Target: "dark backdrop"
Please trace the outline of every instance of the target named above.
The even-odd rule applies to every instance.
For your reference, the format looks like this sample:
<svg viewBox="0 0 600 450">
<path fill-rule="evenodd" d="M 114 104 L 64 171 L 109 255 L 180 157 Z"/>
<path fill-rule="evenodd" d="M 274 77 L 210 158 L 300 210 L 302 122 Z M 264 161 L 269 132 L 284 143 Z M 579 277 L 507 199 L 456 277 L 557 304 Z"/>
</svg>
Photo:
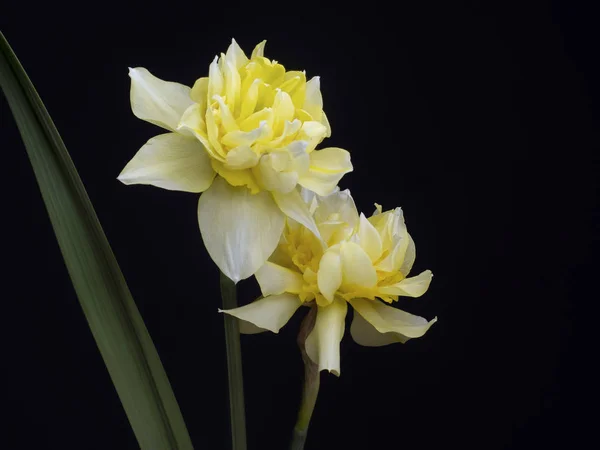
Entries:
<svg viewBox="0 0 600 450">
<path fill-rule="evenodd" d="M 325 374 L 306 449 L 393 448 L 531 449 L 557 445 L 570 448 L 585 444 L 592 433 L 595 390 L 592 384 L 595 354 L 592 323 L 599 295 L 583 285 L 596 274 L 585 262 L 591 256 L 595 190 L 598 110 L 592 110 L 598 94 L 597 38 L 593 10 L 553 3 L 517 7 L 448 2 L 385 10 L 371 4 L 330 10 L 313 2 L 272 6 L 252 2 L 244 10 L 225 1 L 213 6 L 176 2 L 107 5 L 103 3 L 40 7 L 21 1 L 3 9 L 0 25 L 42 97 L 73 158 L 165 366 L 197 449 L 227 448 L 226 371 L 217 271 L 201 243 L 196 217 L 197 195 L 120 184 L 115 177 L 143 143 L 162 130 L 136 119 L 130 111 L 127 67 L 144 66 L 161 78 L 189 84 L 207 72 L 209 62 L 235 38 L 248 53 L 261 39 L 268 39 L 266 54 L 290 68 L 321 76 L 323 96 L 334 134 L 325 144 L 350 149 L 355 171 L 342 179 L 341 188 L 351 188 L 359 209 L 370 213 L 375 201 L 387 208 L 402 206 L 418 250 L 415 272 L 430 268 L 436 276 L 428 293 L 420 299 L 400 300 L 399 307 L 440 321 L 422 339 L 383 348 L 361 348 L 344 336 L 341 378 Z M 136 443 L 71 286 L 20 137 L 4 99 L 0 103 L 1 120 L 3 257 L 2 372 L 3 439 L 9 449 L 135 449 Z M 299 316 L 278 334 L 242 337 L 249 449 L 286 449 L 300 397 L 302 364 L 295 343 Z M 257 290 L 254 281 L 241 283 L 240 300 L 247 303 Z"/>
</svg>

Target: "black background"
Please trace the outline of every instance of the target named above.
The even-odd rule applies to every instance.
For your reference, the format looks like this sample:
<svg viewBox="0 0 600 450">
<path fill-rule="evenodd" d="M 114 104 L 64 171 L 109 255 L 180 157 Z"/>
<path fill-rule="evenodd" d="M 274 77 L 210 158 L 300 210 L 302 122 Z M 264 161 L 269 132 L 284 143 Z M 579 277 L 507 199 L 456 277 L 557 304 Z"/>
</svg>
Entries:
<svg viewBox="0 0 600 450">
<path fill-rule="evenodd" d="M 399 307 L 439 321 L 422 339 L 383 348 L 359 348 L 347 333 L 342 344 L 342 377 L 325 374 L 306 449 L 393 448 L 531 449 L 559 445 L 570 449 L 587 444 L 594 432 L 596 347 L 593 321 L 599 294 L 584 284 L 595 279 L 591 264 L 596 196 L 598 133 L 598 37 L 593 11 L 576 3 L 534 3 L 518 6 L 446 2 L 388 10 L 371 3 L 331 10 L 313 3 L 232 5 L 176 2 L 34 6 L 23 1 L 3 9 L 0 26 L 42 97 L 72 156 L 166 368 L 196 449 L 228 448 L 227 388 L 222 317 L 215 312 L 219 304 L 218 273 L 202 245 L 196 218 L 197 195 L 118 183 L 116 176 L 141 145 L 162 130 L 135 118 L 130 109 L 127 67 L 144 66 L 160 78 L 190 84 L 207 73 L 209 62 L 235 38 L 248 54 L 259 40 L 267 39 L 266 56 L 321 78 L 322 92 L 334 135 L 323 144 L 350 149 L 355 171 L 342 179 L 341 188 L 350 188 L 359 209 L 371 213 L 375 201 L 387 209 L 401 205 L 418 250 L 415 274 L 429 267 L 436 277 L 423 298 L 400 300 Z M 71 286 L 27 157 L 6 101 L 1 100 L 3 267 L 2 352 L 3 438 L 7 449 L 135 449 L 136 443 Z M 242 337 L 249 449 L 283 449 L 287 446 L 300 396 L 302 365 L 295 341 L 300 315 L 279 333 Z M 256 290 L 255 281 L 241 282 L 240 302 L 248 302 Z"/>
</svg>

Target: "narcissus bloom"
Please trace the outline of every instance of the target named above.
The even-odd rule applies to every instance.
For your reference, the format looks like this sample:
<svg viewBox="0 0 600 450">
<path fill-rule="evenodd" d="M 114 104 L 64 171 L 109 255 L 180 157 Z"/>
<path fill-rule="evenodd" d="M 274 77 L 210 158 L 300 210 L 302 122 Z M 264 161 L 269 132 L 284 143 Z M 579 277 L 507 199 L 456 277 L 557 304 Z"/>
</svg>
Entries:
<svg viewBox="0 0 600 450">
<path fill-rule="evenodd" d="M 192 88 L 176 83 L 160 80 L 144 68 L 130 69 L 132 110 L 136 116 L 170 131 L 150 139 L 126 166 L 118 178 L 125 184 L 148 184 L 167 189 L 202 193 L 198 209 L 200 229 L 209 254 L 222 271 L 235 282 L 250 276 L 261 266 L 276 247 L 287 215 L 318 233 L 316 226 L 299 193 L 299 186 L 324 195 L 333 191 L 344 174 L 353 170 L 347 150 L 333 147 L 316 150 L 316 146 L 332 133 L 325 115 L 318 76 L 307 81 L 304 71 L 287 71 L 281 64 L 263 57 L 265 41 L 256 46 L 249 60 L 234 40 L 226 53 L 216 57 L 209 68 L 208 77 L 199 78 Z"/>
<path fill-rule="evenodd" d="M 320 370 L 327 370 L 339 376 L 340 370 L 339 345 L 343 335 L 348 302 L 355 310 L 350 332 L 356 342 L 366 346 L 379 346 L 423 336 L 437 318 L 430 321 L 387 305 L 397 301 L 399 296 L 419 297 L 427 291 L 433 275 L 428 269 L 415 277 L 407 278 L 416 257 L 415 244 L 407 230 L 401 208 L 383 212 L 379 204 L 371 218 L 359 215 L 348 190 L 335 192 L 327 196 L 319 196 L 303 190 L 303 195 L 315 220 L 320 233 L 320 238 L 296 221 L 288 219 L 279 245 L 271 257 L 255 274 L 264 297 L 248 305 L 223 312 L 242 319 L 242 332 L 250 333 L 268 330 L 277 333 L 300 306 L 316 302 L 318 310 L 315 326 L 306 341 L 306 352 Z"/>
</svg>

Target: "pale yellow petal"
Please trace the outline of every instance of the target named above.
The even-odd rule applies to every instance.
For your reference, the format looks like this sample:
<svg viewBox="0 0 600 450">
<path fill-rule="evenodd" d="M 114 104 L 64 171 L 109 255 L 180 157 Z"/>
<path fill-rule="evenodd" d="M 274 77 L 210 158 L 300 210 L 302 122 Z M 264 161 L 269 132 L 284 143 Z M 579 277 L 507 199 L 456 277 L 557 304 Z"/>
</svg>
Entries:
<svg viewBox="0 0 600 450">
<path fill-rule="evenodd" d="M 427 291 L 431 282 L 433 275 L 430 270 L 426 270 L 415 277 L 407 278 L 396 284 L 377 288 L 382 294 L 414 297 L 420 297 Z"/>
<path fill-rule="evenodd" d="M 130 100 L 133 113 L 136 117 L 171 131 L 176 131 L 180 119 L 184 112 L 193 102 L 190 96 L 190 88 L 178 83 L 164 81 L 154 76 L 145 67 L 129 68 L 129 76 L 131 80 Z"/>
<path fill-rule="evenodd" d="M 207 129 L 207 135 L 209 143 L 210 148 L 223 159 L 225 158 L 225 153 L 220 142 L 219 129 L 216 123 L 212 107 L 208 106 L 206 114 L 206 119 L 205 121 Z"/>
<path fill-rule="evenodd" d="M 320 234 L 315 222 L 306 204 L 302 198 L 298 190 L 295 189 L 286 194 L 283 194 L 276 191 L 271 192 L 277 205 L 285 215 L 293 219 L 312 231 L 315 236 L 320 239 Z"/>
<path fill-rule="evenodd" d="M 240 170 L 250 168 L 255 166 L 258 162 L 259 158 L 257 154 L 248 146 L 241 146 L 232 149 L 227 153 L 225 167 L 229 169 L 236 170 Z"/>
<path fill-rule="evenodd" d="M 363 318 L 359 313 L 355 311 L 353 317 L 350 329 L 350 332 L 354 341 L 360 345 L 370 347 L 376 347 L 383 346 L 395 343 L 404 343 L 411 339 L 401 334 L 393 332 L 380 333 L 377 329 Z M 249 331 L 254 333 L 266 330 L 257 328 L 258 329 Z"/>
<path fill-rule="evenodd" d="M 178 133 L 185 130 L 191 133 L 203 145 L 210 156 L 220 160 L 224 160 L 221 155 L 216 153 L 213 149 L 208 139 L 206 127 L 206 124 L 203 119 L 203 111 L 198 103 L 193 103 L 183 114 L 177 128 Z"/>
<path fill-rule="evenodd" d="M 320 88 L 320 77 L 316 76 L 306 83 L 306 94 L 303 109 L 309 113 L 316 121 L 320 122 L 322 118 L 323 102 L 321 93 Z"/>
<path fill-rule="evenodd" d="M 317 275 L 318 286 L 320 291 L 329 302 L 333 302 L 335 294 L 341 285 L 342 281 L 342 266 L 339 246 L 335 246 L 328 249 L 323 255 L 319 263 L 319 269 Z"/>
<path fill-rule="evenodd" d="M 223 144 L 229 147 L 245 146 L 249 146 L 253 145 L 256 141 L 262 138 L 268 131 L 268 126 L 267 121 L 262 121 L 259 127 L 253 130 L 249 131 L 243 131 L 239 130 L 230 132 L 224 135 L 221 140 L 222 144 Z"/>
<path fill-rule="evenodd" d="M 373 263 L 378 260 L 382 253 L 382 243 L 379 234 L 373 225 L 372 225 L 361 212 L 360 217 L 360 223 L 358 232 L 359 244 L 369 256 Z"/>
<path fill-rule="evenodd" d="M 302 127 L 299 132 L 297 138 L 299 140 L 303 140 L 307 142 L 307 152 L 312 152 L 320 142 L 321 143 L 326 136 L 327 132 L 327 128 L 319 122 L 313 120 L 309 116 L 308 121 L 306 118 L 302 118 L 302 114 L 298 115 L 298 110 L 296 110 L 297 119 L 303 122 Z"/>
<path fill-rule="evenodd" d="M 342 276 L 344 285 L 353 286 L 353 285 L 370 288 L 376 285 L 378 279 L 376 271 L 368 255 L 358 244 L 351 242 L 345 242 L 341 244 L 340 251 L 342 266 Z"/>
<path fill-rule="evenodd" d="M 260 286 L 263 296 L 285 293 L 283 292 L 297 294 L 301 291 L 303 283 L 303 278 L 301 273 L 268 261 L 254 274 Z"/>
<path fill-rule="evenodd" d="M 408 276 L 416 258 L 416 249 L 415 244 L 411 236 L 408 234 L 408 240 L 409 240 L 404 259 L 399 269 L 399 270 L 405 277 Z"/>
<path fill-rule="evenodd" d="M 266 44 L 266 40 L 264 40 L 258 44 L 257 45 L 254 49 L 252 53 L 251 58 L 253 60 L 258 57 L 264 57 L 264 49 Z"/>
<path fill-rule="evenodd" d="M 210 188 L 200 197 L 198 212 L 199 224 L 203 240 L 209 254 L 222 272 L 236 283 L 240 280 L 250 277 L 263 265 L 276 248 L 284 226 L 284 216 L 271 197 L 266 191 L 252 195 L 247 188 L 230 186 L 222 177 L 217 177 Z"/>
<path fill-rule="evenodd" d="M 190 192 L 201 192 L 209 188 L 215 176 L 209 157 L 204 148 L 196 139 L 173 133 L 168 133 L 151 138 L 137 153 L 134 157 L 125 167 L 117 178 L 126 185 L 137 184 L 147 184 L 170 190 L 174 190 Z"/>
<path fill-rule="evenodd" d="M 219 66 L 219 59 L 216 55 L 209 68 L 209 77 L 207 92 L 207 98 L 212 99 L 214 95 L 224 95 L 224 80 L 223 75 Z"/>
<path fill-rule="evenodd" d="M 266 190 L 285 194 L 293 191 L 298 181 L 298 174 L 293 171 L 283 171 L 279 166 L 283 158 L 291 159 L 287 152 L 275 152 L 261 156 L 258 165 L 252 169 L 255 176 L 261 186 Z"/>
<path fill-rule="evenodd" d="M 394 342 L 394 338 L 399 342 L 405 342 L 411 338 L 417 338 L 423 336 L 427 331 L 437 320 L 437 317 L 430 321 L 384 304 L 378 300 L 358 299 L 349 300 L 355 311 L 355 319 L 358 314 L 370 324 L 380 333 L 393 335 L 388 337 L 389 342 L 373 340 L 372 331 L 362 323 L 352 324 L 351 331 L 354 340 L 359 344 L 368 346 L 381 345 Z"/>
<path fill-rule="evenodd" d="M 338 148 L 332 147 L 311 152 L 309 170 L 299 178 L 298 183 L 302 186 L 315 192 L 320 195 L 327 195 L 333 192 L 342 177 L 353 170 L 348 151 Z"/>
<path fill-rule="evenodd" d="M 324 111 L 322 113 L 322 117 L 321 122 L 325 127 L 327 131 L 325 136 L 327 137 L 331 137 L 331 127 L 328 119 Z"/>
<path fill-rule="evenodd" d="M 242 67 L 248 63 L 248 58 L 240 47 L 234 39 L 232 39 L 232 42 L 228 48 L 226 54 L 226 60 L 232 62 L 237 70 L 238 70 Z"/>
<path fill-rule="evenodd" d="M 208 91 L 209 77 L 203 77 L 196 80 L 192 88 L 190 95 L 192 99 L 199 105 L 201 110 L 204 111 L 206 107 L 208 98 Z"/>
<path fill-rule="evenodd" d="M 344 335 L 345 323 L 345 318 L 347 311 L 347 302 L 336 298 L 332 304 L 324 307 L 319 306 L 315 324 L 305 343 L 307 354 L 314 363 L 318 365 L 319 371 L 326 370 L 339 377 L 341 371 L 340 366 L 340 343 Z"/>
<path fill-rule="evenodd" d="M 302 304 L 297 295 L 289 294 L 283 294 L 279 295 L 273 295 L 256 300 L 248 305 L 228 310 L 223 310 L 219 309 L 220 312 L 233 316 L 245 322 L 248 322 L 259 328 L 277 333 L 286 324 L 296 311 Z"/>
<path fill-rule="evenodd" d="M 239 127 L 233 115 L 233 112 L 228 105 L 220 95 L 213 96 L 213 100 L 216 100 L 219 104 L 219 111 L 220 115 L 221 123 L 226 133 L 234 131 L 239 130 Z"/>
</svg>

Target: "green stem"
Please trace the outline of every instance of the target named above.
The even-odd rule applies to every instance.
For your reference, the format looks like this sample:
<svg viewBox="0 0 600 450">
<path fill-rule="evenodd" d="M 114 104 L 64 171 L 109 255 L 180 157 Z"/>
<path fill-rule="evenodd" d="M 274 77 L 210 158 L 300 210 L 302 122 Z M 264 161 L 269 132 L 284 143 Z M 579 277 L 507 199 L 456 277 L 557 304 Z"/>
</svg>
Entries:
<svg viewBox="0 0 600 450">
<path fill-rule="evenodd" d="M 314 363 L 306 353 L 305 344 L 307 338 L 314 326 L 316 319 L 317 307 L 313 304 L 309 312 L 303 321 L 300 330 L 297 341 L 301 352 L 304 363 L 304 381 L 302 401 L 298 414 L 297 422 L 295 426 L 290 450 L 303 450 L 307 435 L 311 417 L 317 400 L 320 384 L 320 379 L 318 365 Z"/>
<path fill-rule="evenodd" d="M 224 314 L 224 320 L 228 375 L 230 418 L 232 445 L 232 450 L 246 450 L 247 446 L 246 441 L 245 410 L 243 387 L 242 361 L 241 354 L 240 338 L 238 321 L 235 317 Z M 220 275 L 220 284 L 223 309 L 237 308 L 236 289 L 235 283 L 222 273 Z"/>
</svg>

